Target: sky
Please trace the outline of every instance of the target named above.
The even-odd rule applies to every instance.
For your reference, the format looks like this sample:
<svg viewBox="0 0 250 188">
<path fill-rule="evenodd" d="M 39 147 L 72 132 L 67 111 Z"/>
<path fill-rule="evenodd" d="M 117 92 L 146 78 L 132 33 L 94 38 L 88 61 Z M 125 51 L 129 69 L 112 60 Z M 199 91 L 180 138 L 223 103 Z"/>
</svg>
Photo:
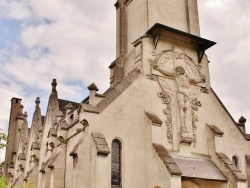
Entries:
<svg viewBox="0 0 250 188">
<path fill-rule="evenodd" d="M 109 87 L 109 71 L 108 67 L 115 58 L 115 14 L 114 0 L 70 0 L 0 0 L 0 97 L 1 101 L 0 116 L 0 127 L 7 131 L 8 127 L 11 97 L 23 98 L 24 110 L 28 112 L 30 123 L 35 107 L 35 99 L 39 96 L 41 100 L 42 113 L 45 114 L 46 106 L 51 89 L 51 82 L 53 78 L 57 78 L 59 98 L 79 102 L 86 97 L 88 93 L 87 86 L 94 82 L 102 93 Z M 200 21 L 201 37 L 217 42 L 218 43 L 206 52 L 210 61 L 210 74 L 212 87 L 232 116 L 237 122 L 241 115 L 250 121 L 250 87 L 248 83 L 250 79 L 250 59 L 250 1 L 244 0 L 198 0 Z M 247 120 L 247 129 L 250 133 L 250 124 Z"/>
</svg>

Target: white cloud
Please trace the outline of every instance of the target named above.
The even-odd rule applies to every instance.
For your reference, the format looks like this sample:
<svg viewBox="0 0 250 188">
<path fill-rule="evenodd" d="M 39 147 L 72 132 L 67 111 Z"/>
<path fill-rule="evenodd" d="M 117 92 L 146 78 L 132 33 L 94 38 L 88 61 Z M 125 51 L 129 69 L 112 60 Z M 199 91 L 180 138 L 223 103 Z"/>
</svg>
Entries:
<svg viewBox="0 0 250 188">
<path fill-rule="evenodd" d="M 0 18 L 11 19 L 17 20 L 21 22 L 20 32 L 17 37 L 20 43 L 10 42 L 8 51 L 0 49 L 0 86 L 1 88 L 0 97 L 3 101 L 0 113 L 0 119 L 5 125 L 8 121 L 10 106 L 10 101 L 12 97 L 18 97 L 23 98 L 23 103 L 31 118 L 35 106 L 34 102 L 37 96 L 41 96 L 41 105 L 44 114 L 48 98 L 51 88 L 50 83 L 53 78 L 57 78 L 58 84 L 59 97 L 78 102 L 83 99 L 88 91 L 83 87 L 95 82 L 101 92 L 108 88 L 109 82 L 109 71 L 108 66 L 115 58 L 115 9 L 113 5 L 115 1 L 100 0 L 96 1 L 76 0 L 69 1 L 63 0 L 24 0 L 20 1 L 10 0 L 0 0 Z M 248 71 L 250 65 L 248 61 L 249 57 L 250 45 L 248 44 L 250 40 L 250 23 L 248 19 L 250 16 L 250 11 L 246 10 L 250 7 L 249 1 L 241 0 L 236 1 L 232 0 L 208 0 L 204 1 L 199 1 L 199 7 L 201 31 L 202 37 L 218 42 L 217 45 L 208 50 L 208 57 L 211 61 L 210 66 L 212 81 L 212 86 L 236 120 L 242 115 L 250 120 L 249 105 L 250 107 L 250 90 L 248 82 L 250 78 Z M 66 83 L 76 81 L 82 84 L 75 85 Z"/>
<path fill-rule="evenodd" d="M 26 56 L 24 57 L 14 53 L 10 63 L 4 66 L 3 70 L 24 84 L 31 86 L 36 86 L 41 80 L 46 81 L 54 77 L 65 81 L 74 79 L 81 80 L 86 84 L 91 84 L 93 75 L 96 75 L 100 83 L 100 87 L 103 91 L 108 85 L 108 64 L 115 58 L 115 36 L 114 32 L 115 28 L 114 24 L 115 10 L 111 4 L 104 1 L 89 3 L 78 1 L 64 1 L 60 0 L 50 1 L 42 1 L 30 0 L 29 3 L 31 13 L 34 17 L 31 19 L 23 20 L 24 27 L 22 29 L 20 35 L 20 41 L 28 50 Z M 103 7 L 107 7 L 107 3 L 113 10 L 113 16 L 108 18 L 107 13 Z M 113 28 L 106 27 L 111 21 L 113 24 Z M 93 24 L 93 20 L 98 20 L 99 24 Z M 102 47 L 106 44 L 110 44 L 108 46 Z M 26 73 L 29 72 L 28 79 Z M 101 79 L 105 76 L 107 79 Z M 44 50 L 48 52 L 44 54 Z M 95 70 L 103 70 L 97 72 Z M 92 15 L 90 20 L 90 14 Z"/>
<path fill-rule="evenodd" d="M 213 40 L 218 43 L 207 51 L 208 57 L 211 61 L 210 66 L 210 71 L 212 82 L 212 86 L 222 101 L 237 122 L 239 118 L 242 114 L 250 122 L 250 115 L 249 111 L 250 101 L 250 89 L 249 85 L 250 75 L 248 71 L 250 67 L 249 60 L 250 54 L 249 56 L 250 44 L 249 46 L 250 36 L 249 32 L 250 28 L 250 23 L 248 19 L 250 17 L 250 13 L 248 10 L 250 6 L 250 1 L 238 0 L 240 1 L 228 0 L 210 0 L 203 2 L 199 2 L 200 6 L 200 18 L 201 32 L 203 37 Z M 250 133 L 250 123 L 247 121 L 248 130 Z"/>
<path fill-rule="evenodd" d="M 41 106 L 44 114 L 51 87 L 50 83 L 53 78 L 57 78 L 58 84 L 59 97 L 78 102 L 85 98 L 87 91 L 85 87 L 94 81 L 103 92 L 108 87 L 109 77 L 109 72 L 108 65 L 115 59 L 115 9 L 112 2 L 107 3 L 105 0 L 101 0 L 97 2 L 73 0 L 75 1 L 56 0 L 52 1 L 46 0 L 42 1 L 32 0 L 17 1 L 13 0 L 8 1 L 0 0 L 0 7 L 2 11 L 0 18 L 14 20 L 18 20 L 21 26 L 18 35 L 19 43 L 10 40 L 8 51 L 0 48 L 0 57 L 1 61 L 0 78 L 1 89 L 0 96 L 4 101 L 1 108 L 0 119 L 7 126 L 10 108 L 10 101 L 12 97 L 18 97 L 23 98 L 22 102 L 25 108 L 29 113 L 29 123 L 31 120 L 35 105 L 34 101 L 37 96 L 41 96 Z M 79 85 L 69 85 L 64 82 L 74 82 L 83 83 Z M 112 25 L 111 28 L 106 26 Z"/>
<path fill-rule="evenodd" d="M 0 8 L 1 10 L 0 17 L 6 17 L 12 19 L 21 20 L 25 19 L 30 18 L 31 14 L 30 13 L 28 1 L 26 0 L 21 1 L 13 0 L 5 1 L 7 0 L 0 0 Z"/>
</svg>

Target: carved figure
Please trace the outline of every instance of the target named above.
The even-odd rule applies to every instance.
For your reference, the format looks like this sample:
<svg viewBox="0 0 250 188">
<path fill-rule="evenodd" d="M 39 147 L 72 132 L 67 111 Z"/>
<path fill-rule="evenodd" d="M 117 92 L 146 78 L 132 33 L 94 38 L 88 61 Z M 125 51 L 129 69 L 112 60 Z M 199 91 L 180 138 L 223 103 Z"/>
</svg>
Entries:
<svg viewBox="0 0 250 188">
<path fill-rule="evenodd" d="M 181 66 L 177 66 L 173 71 L 169 71 L 169 69 L 166 69 L 162 66 L 158 66 L 157 64 L 153 66 L 155 67 L 154 68 L 166 76 L 171 77 L 175 79 L 177 87 L 176 94 L 176 98 L 178 105 L 179 116 L 180 128 L 180 133 L 189 133 L 192 128 L 192 123 L 189 119 L 191 116 L 191 101 L 190 97 L 191 93 L 190 86 L 191 82 L 193 84 L 201 83 L 205 82 L 205 76 L 201 74 L 201 78 L 192 78 L 188 75 L 186 74 L 185 69 L 185 68 Z"/>
</svg>

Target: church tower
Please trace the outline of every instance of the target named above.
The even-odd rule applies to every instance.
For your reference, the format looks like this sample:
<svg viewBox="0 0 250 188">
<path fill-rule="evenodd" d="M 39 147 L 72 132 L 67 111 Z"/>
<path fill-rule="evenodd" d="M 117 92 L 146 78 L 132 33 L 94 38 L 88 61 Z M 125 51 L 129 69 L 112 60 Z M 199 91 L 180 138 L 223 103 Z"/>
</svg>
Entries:
<svg viewBox="0 0 250 188">
<path fill-rule="evenodd" d="M 117 10 L 117 56 L 124 55 L 129 52 L 132 48 L 132 43 L 142 36 L 148 30 L 157 23 L 188 33 L 198 36 L 200 35 L 199 20 L 198 15 L 197 0 L 118 0 L 115 5 Z"/>
<path fill-rule="evenodd" d="M 204 90 L 205 93 L 210 87 L 208 60 L 204 55 L 206 50 L 216 43 L 200 37 L 200 33 L 198 13 L 197 0 L 118 0 L 115 5 L 117 13 L 117 39 L 116 43 L 117 49 L 116 53 L 117 59 L 110 65 L 111 73 L 110 82 L 112 88 L 118 84 L 128 75 L 137 68 L 148 78 L 159 82 L 163 92 L 173 101 L 169 107 L 175 109 L 175 113 L 170 115 L 176 117 L 170 122 L 178 125 L 175 131 L 172 127 L 169 134 L 169 141 L 174 149 L 178 149 L 179 143 L 186 142 L 190 144 L 196 142 L 194 133 L 192 130 L 196 127 L 195 122 L 196 112 L 192 109 L 197 108 L 192 105 L 198 96 L 198 90 Z"/>
<path fill-rule="evenodd" d="M 147 55 L 157 48 L 158 42 L 164 38 L 170 41 L 176 38 L 180 41 L 185 41 L 186 45 L 188 45 L 196 51 L 196 56 L 197 62 L 201 62 L 206 49 L 215 44 L 214 42 L 200 38 L 199 18 L 198 15 L 197 0 L 118 0 L 115 4 L 117 14 L 116 17 L 117 22 L 116 27 L 116 60 L 110 65 L 111 73 L 110 79 L 111 87 L 115 86 L 118 83 L 135 67 L 142 66 L 147 73 L 146 62 L 141 62 Z M 150 42 L 142 45 L 142 40 Z M 152 47 L 145 47 L 151 43 Z M 151 52 L 147 51 L 147 50 L 151 50 Z"/>
<path fill-rule="evenodd" d="M 21 99 L 13 98 L 10 120 L 9 142 L 7 147 L 8 169 L 12 186 L 22 185 L 30 181 L 36 182 L 37 188 L 64 188 L 68 187 L 77 188 L 87 187 L 104 188 L 205 188 L 209 187 L 218 188 L 246 188 L 249 181 L 250 163 L 250 138 L 244 129 L 246 120 L 242 117 L 237 124 L 232 118 L 212 89 L 210 83 L 208 60 L 204 52 L 216 43 L 200 37 L 197 4 L 197 0 L 118 0 L 115 4 L 117 16 L 117 40 L 116 59 L 110 64 L 110 87 L 102 94 L 98 93 L 98 88 L 93 82 L 88 88 L 90 95 L 79 103 L 58 99 L 57 84 L 55 78 L 52 83 L 52 90 L 48 103 L 46 116 L 42 118 L 39 106 L 40 100 L 36 99 L 36 108 L 33 118 L 31 133 L 28 140 L 26 114 L 22 112 Z M 20 140 L 19 144 L 14 141 Z"/>
</svg>

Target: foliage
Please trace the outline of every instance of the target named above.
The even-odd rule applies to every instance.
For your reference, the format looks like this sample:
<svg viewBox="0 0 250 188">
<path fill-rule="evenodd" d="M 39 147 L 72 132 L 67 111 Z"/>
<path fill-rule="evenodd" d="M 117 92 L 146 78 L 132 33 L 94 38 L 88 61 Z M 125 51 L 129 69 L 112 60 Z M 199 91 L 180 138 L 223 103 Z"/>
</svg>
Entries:
<svg viewBox="0 0 250 188">
<path fill-rule="evenodd" d="M 0 150 L 6 147 L 7 145 L 7 136 L 5 132 L 1 129 L 0 130 Z"/>
<path fill-rule="evenodd" d="M 7 188 L 7 181 L 5 177 L 6 176 L 0 176 L 0 188 Z"/>
<path fill-rule="evenodd" d="M 8 188 L 7 180 L 6 180 L 5 176 L 0 176 L 0 188 Z M 21 186 L 22 187 L 16 186 L 18 187 L 14 186 L 14 188 L 35 188 L 34 184 L 30 182 L 26 182 L 25 185 Z"/>
<path fill-rule="evenodd" d="M 6 147 L 7 145 L 7 136 L 3 130 L 4 129 L 0 129 L 0 150 Z"/>
<path fill-rule="evenodd" d="M 28 182 L 22 187 L 20 188 L 35 188 L 34 184 L 30 182 Z"/>
</svg>

